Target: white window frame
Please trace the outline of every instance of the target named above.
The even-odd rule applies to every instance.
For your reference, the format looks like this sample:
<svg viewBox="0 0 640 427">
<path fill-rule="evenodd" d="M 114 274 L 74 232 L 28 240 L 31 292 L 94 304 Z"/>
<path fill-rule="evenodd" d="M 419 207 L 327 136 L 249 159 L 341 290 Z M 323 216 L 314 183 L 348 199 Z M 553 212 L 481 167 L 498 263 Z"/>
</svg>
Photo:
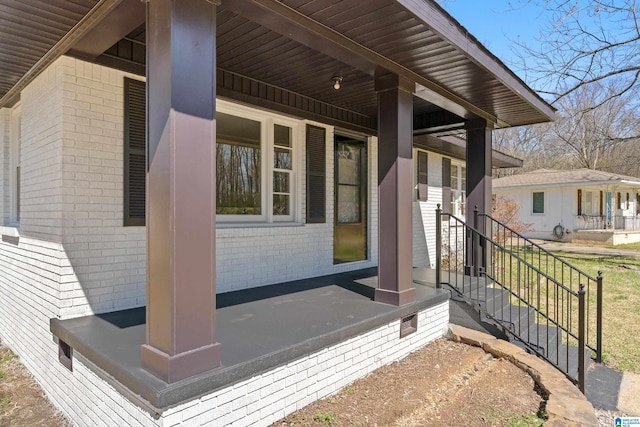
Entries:
<svg viewBox="0 0 640 427">
<path fill-rule="evenodd" d="M 10 119 L 10 147 L 9 170 L 10 168 L 9 181 L 10 214 L 9 218 L 10 224 L 18 225 L 20 221 L 20 209 L 19 202 L 17 169 L 21 166 L 21 126 L 22 114 L 20 104 L 18 104 L 11 110 Z"/>
<path fill-rule="evenodd" d="M 230 215 L 216 214 L 217 222 L 229 224 L 248 224 L 255 223 L 260 224 L 291 223 L 299 220 L 299 209 L 300 198 L 298 197 L 297 184 L 299 173 L 298 164 L 300 133 L 304 121 L 297 120 L 270 112 L 232 103 L 224 100 L 217 100 L 216 111 L 259 122 L 261 127 L 261 143 L 260 147 L 261 153 L 260 159 L 261 163 L 261 215 Z M 290 215 L 273 215 L 273 195 L 274 151 L 274 128 L 276 124 L 291 128 L 291 139 L 292 169 L 290 173 Z"/>
<path fill-rule="evenodd" d="M 453 171 L 457 170 L 456 188 L 453 187 L 453 181 L 451 188 L 451 203 L 452 205 L 451 214 L 456 217 L 464 220 L 463 208 L 462 206 L 466 204 L 466 164 L 463 162 L 457 162 L 452 159 L 451 164 L 452 179 L 453 177 Z M 465 189 L 462 188 L 462 182 L 464 178 L 465 184 Z"/>
</svg>

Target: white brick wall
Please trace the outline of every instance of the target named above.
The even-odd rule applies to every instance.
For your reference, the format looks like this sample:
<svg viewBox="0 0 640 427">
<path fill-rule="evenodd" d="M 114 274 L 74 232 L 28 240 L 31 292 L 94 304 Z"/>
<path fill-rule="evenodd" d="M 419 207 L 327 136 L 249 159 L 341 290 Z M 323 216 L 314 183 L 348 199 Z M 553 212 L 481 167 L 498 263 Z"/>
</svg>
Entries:
<svg viewBox="0 0 640 427">
<path fill-rule="evenodd" d="M 21 165 L 21 216 L 20 227 L 22 234 L 57 242 L 61 242 L 63 215 L 61 201 L 61 190 L 62 170 L 61 155 L 63 142 L 62 101 L 63 88 L 61 83 L 63 68 L 60 59 L 53 64 L 21 92 L 22 116 Z"/>
<path fill-rule="evenodd" d="M 66 270 L 62 278 L 66 288 L 60 297 L 70 302 L 68 309 L 63 312 L 63 317 L 95 312 L 105 312 L 145 305 L 146 240 L 144 227 L 123 227 L 123 163 L 124 77 L 137 78 L 116 70 L 63 56 L 60 61 L 64 89 L 62 99 L 62 121 L 64 125 L 62 157 L 61 205 L 64 213 L 62 242 L 73 268 Z"/>
<path fill-rule="evenodd" d="M 49 319 L 63 313 L 68 300 L 61 300 L 58 296 L 59 277 L 69 266 L 61 244 L 21 237 L 18 245 L 0 240 L 0 309 L 0 340 L 14 350 L 42 387 L 49 398 L 78 425 L 85 426 L 171 426 L 175 425 L 196 426 L 204 425 L 217 426 L 229 425 L 240 426 L 266 425 L 316 400 L 327 396 L 379 367 L 400 359 L 444 334 L 448 321 L 448 302 L 426 310 L 418 315 L 418 332 L 399 339 L 399 320 L 314 353 L 271 371 L 170 409 L 156 419 L 124 397 L 85 365 L 82 358 L 75 355 L 73 372 L 67 370 L 57 360 L 57 346 L 48 330 Z"/>
<path fill-rule="evenodd" d="M 163 426 L 185 425 L 192 426 L 222 426 L 226 425 L 241 426 L 267 426 L 281 418 L 317 400 L 333 394 L 347 385 L 380 367 L 401 359 L 443 335 L 448 325 L 448 302 L 418 313 L 418 332 L 401 339 L 399 338 L 400 322 L 397 320 L 359 336 L 309 355 L 274 370 L 241 382 L 231 387 L 170 409 L 163 414 L 161 421 Z"/>
</svg>

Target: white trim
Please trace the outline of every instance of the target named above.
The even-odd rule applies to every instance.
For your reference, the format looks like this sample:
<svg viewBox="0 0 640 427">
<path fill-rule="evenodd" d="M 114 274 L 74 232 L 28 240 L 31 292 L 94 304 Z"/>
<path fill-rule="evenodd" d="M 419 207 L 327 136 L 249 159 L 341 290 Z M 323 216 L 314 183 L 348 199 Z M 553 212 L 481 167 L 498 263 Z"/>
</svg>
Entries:
<svg viewBox="0 0 640 427">
<path fill-rule="evenodd" d="M 300 212 L 301 195 L 297 190 L 297 177 L 299 173 L 297 158 L 300 147 L 300 142 L 302 134 L 301 128 L 304 121 L 277 114 L 270 111 L 261 110 L 247 106 L 218 99 L 215 111 L 259 122 L 261 127 L 261 211 L 261 215 L 230 215 L 216 214 L 217 221 L 221 224 L 233 224 L 237 226 L 241 224 L 257 224 L 262 225 L 280 223 L 291 223 L 301 221 Z M 291 128 L 291 140 L 292 169 L 290 173 L 290 216 L 273 216 L 273 179 L 274 133 L 273 129 L 275 124 Z"/>
<path fill-rule="evenodd" d="M 531 198 L 530 197 L 531 203 L 531 215 L 535 215 L 540 216 L 546 214 L 545 198 L 546 200 L 545 191 L 534 191 L 532 190 L 530 194 Z M 533 198 L 535 193 L 541 193 L 543 198 L 543 211 L 541 212 L 534 212 L 534 202 Z"/>
<path fill-rule="evenodd" d="M 9 200 L 10 198 L 9 220 L 11 224 L 19 224 L 19 212 L 17 188 L 17 176 L 16 171 L 21 163 L 20 159 L 21 143 L 21 129 L 22 115 L 21 106 L 19 103 L 11 110 L 10 117 L 10 148 L 9 171 Z"/>
</svg>

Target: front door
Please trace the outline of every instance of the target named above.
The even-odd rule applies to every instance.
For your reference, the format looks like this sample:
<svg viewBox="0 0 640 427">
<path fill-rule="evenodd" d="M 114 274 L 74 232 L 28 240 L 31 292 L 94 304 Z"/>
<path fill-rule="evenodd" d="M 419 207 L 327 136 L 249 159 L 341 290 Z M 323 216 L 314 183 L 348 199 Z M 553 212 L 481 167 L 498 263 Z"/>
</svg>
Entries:
<svg viewBox="0 0 640 427">
<path fill-rule="evenodd" d="M 334 223 L 334 263 L 340 263 L 367 260 L 367 157 L 366 140 L 342 135 L 335 135 L 335 199 L 334 204 L 335 208 Z"/>
</svg>

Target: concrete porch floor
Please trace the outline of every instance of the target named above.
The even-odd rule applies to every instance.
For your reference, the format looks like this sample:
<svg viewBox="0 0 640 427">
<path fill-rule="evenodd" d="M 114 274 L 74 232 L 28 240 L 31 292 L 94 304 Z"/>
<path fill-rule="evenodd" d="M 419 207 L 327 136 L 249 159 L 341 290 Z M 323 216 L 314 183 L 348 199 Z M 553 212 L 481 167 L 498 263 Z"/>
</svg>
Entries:
<svg viewBox="0 0 640 427">
<path fill-rule="evenodd" d="M 377 268 L 301 280 L 217 295 L 217 339 L 221 346 L 222 366 L 185 380 L 168 384 L 142 369 L 140 359 L 140 347 L 145 341 L 145 308 L 139 308 L 65 320 L 51 319 L 50 328 L 53 334 L 74 349 L 73 357 L 81 360 L 135 403 L 150 412 L 160 413 L 165 409 L 285 364 L 300 357 L 419 311 L 446 301 L 450 292 L 436 288 L 432 271 L 421 269 L 414 270 L 414 285 L 418 296 L 415 302 L 399 307 L 374 302 L 373 297 L 377 282 Z"/>
</svg>

